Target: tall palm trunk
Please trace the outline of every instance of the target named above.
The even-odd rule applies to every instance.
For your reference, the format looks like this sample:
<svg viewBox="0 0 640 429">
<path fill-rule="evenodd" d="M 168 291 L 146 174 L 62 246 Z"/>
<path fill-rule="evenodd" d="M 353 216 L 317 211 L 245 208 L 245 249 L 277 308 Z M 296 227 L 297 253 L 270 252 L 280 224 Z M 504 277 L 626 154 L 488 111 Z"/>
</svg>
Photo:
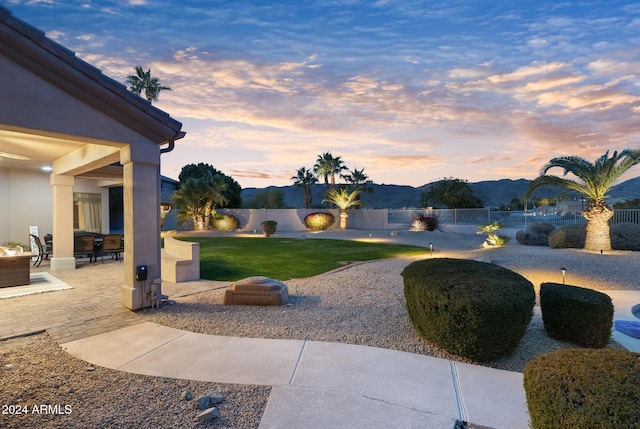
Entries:
<svg viewBox="0 0 640 429">
<path fill-rule="evenodd" d="M 587 220 L 585 247 L 587 251 L 611 251 L 611 242 L 609 221 L 615 213 L 607 207 L 603 200 L 596 203 L 582 214 Z"/>
<path fill-rule="evenodd" d="M 307 209 L 309 209 L 311 207 L 312 201 L 312 192 L 311 187 L 307 185 L 304 189 L 305 207 Z"/>
</svg>

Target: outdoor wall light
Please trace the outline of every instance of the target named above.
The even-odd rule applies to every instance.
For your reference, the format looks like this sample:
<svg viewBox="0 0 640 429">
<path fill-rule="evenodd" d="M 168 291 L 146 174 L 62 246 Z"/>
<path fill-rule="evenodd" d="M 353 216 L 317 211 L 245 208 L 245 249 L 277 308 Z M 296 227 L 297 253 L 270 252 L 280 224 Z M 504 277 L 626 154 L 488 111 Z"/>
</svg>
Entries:
<svg viewBox="0 0 640 429">
<path fill-rule="evenodd" d="M 565 267 L 561 267 L 560 269 L 562 273 L 562 284 L 565 284 L 566 269 Z"/>
</svg>

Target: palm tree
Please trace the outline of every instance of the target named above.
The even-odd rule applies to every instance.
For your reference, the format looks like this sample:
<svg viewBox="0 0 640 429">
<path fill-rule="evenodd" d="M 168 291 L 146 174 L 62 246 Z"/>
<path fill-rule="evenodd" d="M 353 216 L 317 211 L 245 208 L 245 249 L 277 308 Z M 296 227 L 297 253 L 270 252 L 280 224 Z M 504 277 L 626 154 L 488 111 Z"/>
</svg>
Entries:
<svg viewBox="0 0 640 429">
<path fill-rule="evenodd" d="M 583 213 L 587 221 L 585 249 L 589 251 L 607 251 L 611 250 L 609 219 L 614 215 L 605 202 L 606 193 L 620 176 L 632 167 L 640 163 L 640 150 L 626 149 L 619 153 L 615 151 L 610 159 L 608 151 L 593 163 L 577 156 L 568 156 L 551 159 L 541 170 L 541 175 L 530 183 L 526 198 L 530 196 L 534 190 L 544 186 L 557 186 L 576 191 L 587 197 L 587 205 Z M 564 175 L 571 173 L 580 180 L 575 180 L 546 175 L 547 171 L 554 167 L 564 168 Z"/>
<path fill-rule="evenodd" d="M 323 177 L 325 185 L 325 193 L 328 189 L 328 185 L 329 183 L 328 179 L 333 169 L 333 155 L 329 152 L 327 152 L 317 156 L 316 162 L 313 168 L 314 173 L 319 177 Z"/>
<path fill-rule="evenodd" d="M 304 167 L 297 170 L 296 175 L 290 178 L 294 181 L 294 186 L 298 187 L 302 187 L 304 192 L 304 198 L 305 208 L 308 209 L 311 207 L 312 201 L 312 185 L 317 183 L 318 179 L 315 175 L 312 170 L 308 170 Z"/>
<path fill-rule="evenodd" d="M 143 91 L 146 98 L 150 103 L 158 100 L 159 93 L 163 91 L 171 91 L 171 88 L 160 84 L 159 79 L 151 76 L 150 69 L 145 72 L 141 66 L 136 66 L 135 69 L 136 74 L 127 76 L 127 81 L 130 91 L 140 96 Z"/>
<path fill-rule="evenodd" d="M 339 155 L 338 157 L 333 157 L 331 161 L 330 168 L 331 189 L 335 189 L 336 182 L 335 179 L 336 175 L 341 175 L 341 172 L 347 170 L 348 172 L 348 168 L 344 164 L 344 162 Z"/>
<path fill-rule="evenodd" d="M 211 216 L 215 211 L 215 207 L 226 203 L 226 199 L 222 194 L 225 187 L 224 183 L 220 180 L 208 180 L 191 177 L 185 181 L 180 183 L 180 187 L 174 194 L 174 203 L 179 210 L 177 217 L 178 223 L 181 225 L 191 220 L 196 231 L 204 231 L 208 229 Z"/>
<path fill-rule="evenodd" d="M 364 172 L 364 168 L 360 170 L 354 168 L 354 170 L 347 173 L 349 174 L 341 174 L 341 176 L 348 184 L 353 185 L 354 189 L 360 188 L 362 192 L 366 192 L 368 193 L 373 192 L 373 188 L 369 185 L 372 183 L 369 179 L 368 175 Z M 360 194 L 357 195 L 358 201 L 360 201 Z M 356 208 L 360 208 L 359 204 Z"/>
<path fill-rule="evenodd" d="M 360 187 L 349 193 L 347 189 L 343 188 L 338 189 L 331 189 L 327 191 L 325 201 L 329 202 L 340 208 L 340 229 L 347 229 L 347 221 L 348 215 L 347 210 L 352 207 L 360 204 L 358 197 L 361 191 Z"/>
</svg>

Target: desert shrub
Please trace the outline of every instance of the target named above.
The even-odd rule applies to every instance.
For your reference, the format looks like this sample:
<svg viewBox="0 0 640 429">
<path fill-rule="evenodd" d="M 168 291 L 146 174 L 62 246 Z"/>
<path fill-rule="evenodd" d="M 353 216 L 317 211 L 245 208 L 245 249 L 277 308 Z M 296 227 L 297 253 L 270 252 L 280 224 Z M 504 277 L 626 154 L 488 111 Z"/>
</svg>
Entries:
<svg viewBox="0 0 640 429">
<path fill-rule="evenodd" d="M 453 353 L 473 359 L 486 360 L 511 354 L 521 339 L 531 318 L 535 297 L 533 285 L 526 279 L 517 273 L 496 265 L 470 260 L 439 258 L 413 262 L 403 270 L 405 300 L 410 318 L 418 334 L 427 340 Z"/>
<path fill-rule="evenodd" d="M 584 248 L 586 237 L 586 224 L 570 224 L 554 229 L 549 235 L 549 247 L 554 248 Z"/>
<path fill-rule="evenodd" d="M 233 215 L 227 214 L 221 215 L 216 215 L 213 220 L 212 225 L 214 229 L 222 231 L 230 231 L 237 230 L 240 226 L 240 222 L 238 218 Z"/>
<path fill-rule="evenodd" d="M 524 385 L 532 428 L 537 429 L 592 428 L 613 429 L 640 428 L 640 354 L 621 350 L 603 349 L 567 349 L 560 351 L 541 355 L 528 363 L 524 370 Z"/>
<path fill-rule="evenodd" d="M 325 212 L 315 212 L 308 215 L 304 217 L 304 222 L 306 227 L 314 231 L 318 231 L 325 230 L 335 223 L 335 218 L 333 214 Z"/>
<path fill-rule="evenodd" d="M 267 220 L 260 223 L 264 234 L 266 237 L 270 237 L 271 235 L 275 234 L 277 227 L 277 222 L 273 220 Z"/>
<path fill-rule="evenodd" d="M 567 341 L 585 347 L 603 347 L 608 344 L 612 327 L 614 307 L 609 296 L 603 293 L 590 289 L 555 283 L 542 283 L 540 290 L 540 302 L 544 326 L 548 334 L 554 338 Z"/>
<path fill-rule="evenodd" d="M 434 231 L 437 227 L 437 220 L 435 217 L 427 216 L 420 214 L 416 214 L 412 216 L 412 220 L 411 229 L 415 231 Z"/>
<path fill-rule="evenodd" d="M 529 225 L 526 230 L 522 230 L 517 232 L 515 237 L 518 243 L 522 245 L 537 246 L 548 246 L 549 244 L 548 235 L 556 228 L 552 225 L 544 222 L 538 222 Z"/>
<path fill-rule="evenodd" d="M 529 230 L 535 233 L 544 234 L 548 235 L 557 228 L 553 225 L 545 222 L 537 222 L 530 224 L 527 228 L 527 230 Z"/>
<path fill-rule="evenodd" d="M 611 244 L 613 249 L 618 250 L 625 250 L 640 251 L 640 225 L 633 223 L 619 223 L 611 225 Z"/>
</svg>

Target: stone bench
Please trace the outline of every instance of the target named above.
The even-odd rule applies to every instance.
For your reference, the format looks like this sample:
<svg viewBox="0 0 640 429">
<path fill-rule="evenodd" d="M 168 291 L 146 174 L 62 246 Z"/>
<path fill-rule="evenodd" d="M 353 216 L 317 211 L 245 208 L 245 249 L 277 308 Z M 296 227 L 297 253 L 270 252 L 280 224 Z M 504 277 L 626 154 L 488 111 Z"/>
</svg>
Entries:
<svg viewBox="0 0 640 429">
<path fill-rule="evenodd" d="M 199 243 L 177 240 L 170 237 L 164 237 L 164 247 L 161 251 L 161 276 L 163 281 L 175 283 L 193 281 L 200 279 L 200 260 Z"/>
</svg>

